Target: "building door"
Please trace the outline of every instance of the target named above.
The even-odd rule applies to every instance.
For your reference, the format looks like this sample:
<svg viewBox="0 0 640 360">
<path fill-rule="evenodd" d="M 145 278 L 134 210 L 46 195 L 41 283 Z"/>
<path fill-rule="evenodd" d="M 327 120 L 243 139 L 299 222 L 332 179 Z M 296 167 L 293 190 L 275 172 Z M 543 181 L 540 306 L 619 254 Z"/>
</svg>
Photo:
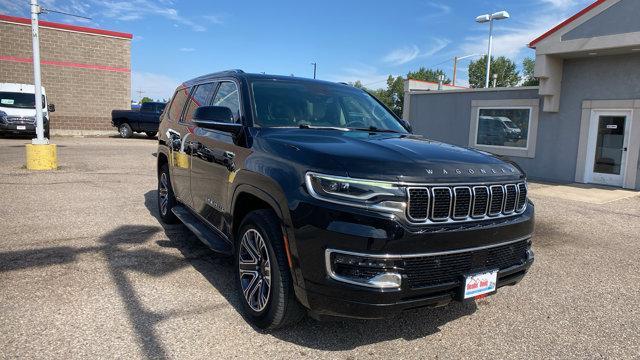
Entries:
<svg viewBox="0 0 640 360">
<path fill-rule="evenodd" d="M 585 178 L 586 182 L 613 186 L 623 186 L 625 173 L 627 164 L 627 149 L 629 145 L 629 131 L 632 114 L 632 110 L 593 110 L 591 116 L 586 166 L 585 171 Z"/>
</svg>

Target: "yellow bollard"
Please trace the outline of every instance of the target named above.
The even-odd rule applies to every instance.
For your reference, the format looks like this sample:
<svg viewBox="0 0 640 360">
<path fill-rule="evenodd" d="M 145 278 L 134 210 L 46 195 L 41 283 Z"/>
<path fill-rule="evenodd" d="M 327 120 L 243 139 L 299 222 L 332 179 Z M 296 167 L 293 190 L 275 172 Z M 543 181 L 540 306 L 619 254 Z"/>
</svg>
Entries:
<svg viewBox="0 0 640 360">
<path fill-rule="evenodd" d="M 55 144 L 38 145 L 30 144 L 26 144 L 26 165 L 28 170 L 53 170 L 57 169 L 57 149 Z"/>
</svg>

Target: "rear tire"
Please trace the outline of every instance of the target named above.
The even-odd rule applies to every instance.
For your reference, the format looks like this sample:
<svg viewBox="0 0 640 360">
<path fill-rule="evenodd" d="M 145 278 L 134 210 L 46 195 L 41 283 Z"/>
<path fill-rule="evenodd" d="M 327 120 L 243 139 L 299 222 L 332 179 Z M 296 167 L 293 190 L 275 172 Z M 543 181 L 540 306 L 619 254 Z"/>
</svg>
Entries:
<svg viewBox="0 0 640 360">
<path fill-rule="evenodd" d="M 122 138 L 129 138 L 133 135 L 133 131 L 130 125 L 126 123 L 122 123 L 118 128 L 119 133 Z"/>
<path fill-rule="evenodd" d="M 235 257 L 236 280 L 239 295 L 245 317 L 256 326 L 263 329 L 275 329 L 290 325 L 300 321 L 304 317 L 305 313 L 295 297 L 293 286 L 293 281 L 288 264 L 280 221 L 273 211 L 264 209 L 251 212 L 243 220 L 237 237 Z"/>
<path fill-rule="evenodd" d="M 44 137 L 48 139 L 50 139 L 50 125 L 47 125 L 44 130 Z"/>
<path fill-rule="evenodd" d="M 150 138 L 154 138 L 156 136 L 157 132 L 145 132 L 146 136 Z"/>
<path fill-rule="evenodd" d="M 158 177 L 158 187 L 157 194 L 159 215 L 162 221 L 167 224 L 173 224 L 177 223 L 178 219 L 172 211 L 172 209 L 177 203 L 171 184 L 168 165 L 166 163 L 161 165 Z"/>
</svg>

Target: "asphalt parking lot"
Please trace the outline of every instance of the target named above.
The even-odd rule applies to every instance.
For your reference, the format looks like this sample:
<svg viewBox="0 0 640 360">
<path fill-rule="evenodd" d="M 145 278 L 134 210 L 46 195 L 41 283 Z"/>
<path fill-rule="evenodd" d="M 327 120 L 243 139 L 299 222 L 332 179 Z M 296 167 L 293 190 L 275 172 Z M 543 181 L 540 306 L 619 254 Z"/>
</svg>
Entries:
<svg viewBox="0 0 640 360">
<path fill-rule="evenodd" d="M 240 315 L 229 261 L 211 254 L 183 225 L 163 226 L 156 217 L 155 140 L 106 138 L 57 138 L 60 168 L 54 172 L 29 172 L 24 169 L 24 145 L 29 139 L 0 139 L 0 228 L 0 357 L 5 358 L 313 358 L 638 358 L 640 354 L 640 197 L 633 196 L 600 204 L 564 199 L 531 189 L 537 213 L 534 247 L 536 262 L 526 278 L 518 286 L 501 289 L 497 295 L 469 305 L 455 304 L 444 308 L 415 310 L 393 319 L 377 321 L 341 321 L 321 323 L 308 319 L 297 326 L 269 333 L 250 327 Z"/>
</svg>

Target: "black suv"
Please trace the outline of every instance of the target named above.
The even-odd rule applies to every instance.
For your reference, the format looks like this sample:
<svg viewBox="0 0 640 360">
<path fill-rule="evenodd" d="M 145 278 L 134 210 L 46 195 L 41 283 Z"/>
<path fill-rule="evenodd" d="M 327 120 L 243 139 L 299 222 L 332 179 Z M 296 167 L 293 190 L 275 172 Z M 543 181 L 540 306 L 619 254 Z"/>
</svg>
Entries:
<svg viewBox="0 0 640 360">
<path fill-rule="evenodd" d="M 170 223 L 180 220 L 214 251 L 233 256 L 238 291 L 246 317 L 261 328 L 275 328 L 294 322 L 307 312 L 316 318 L 335 316 L 379 318 L 417 307 L 443 305 L 453 300 L 470 301 L 495 292 L 498 287 L 514 284 L 521 280 L 532 263 L 531 238 L 534 220 L 534 205 L 528 200 L 525 174 L 515 164 L 483 152 L 433 141 L 412 134 L 410 124 L 398 118 L 369 93 L 348 85 L 292 77 L 251 74 L 233 70 L 198 77 L 179 86 L 161 118 L 158 157 L 158 203 L 162 221 Z"/>
</svg>

